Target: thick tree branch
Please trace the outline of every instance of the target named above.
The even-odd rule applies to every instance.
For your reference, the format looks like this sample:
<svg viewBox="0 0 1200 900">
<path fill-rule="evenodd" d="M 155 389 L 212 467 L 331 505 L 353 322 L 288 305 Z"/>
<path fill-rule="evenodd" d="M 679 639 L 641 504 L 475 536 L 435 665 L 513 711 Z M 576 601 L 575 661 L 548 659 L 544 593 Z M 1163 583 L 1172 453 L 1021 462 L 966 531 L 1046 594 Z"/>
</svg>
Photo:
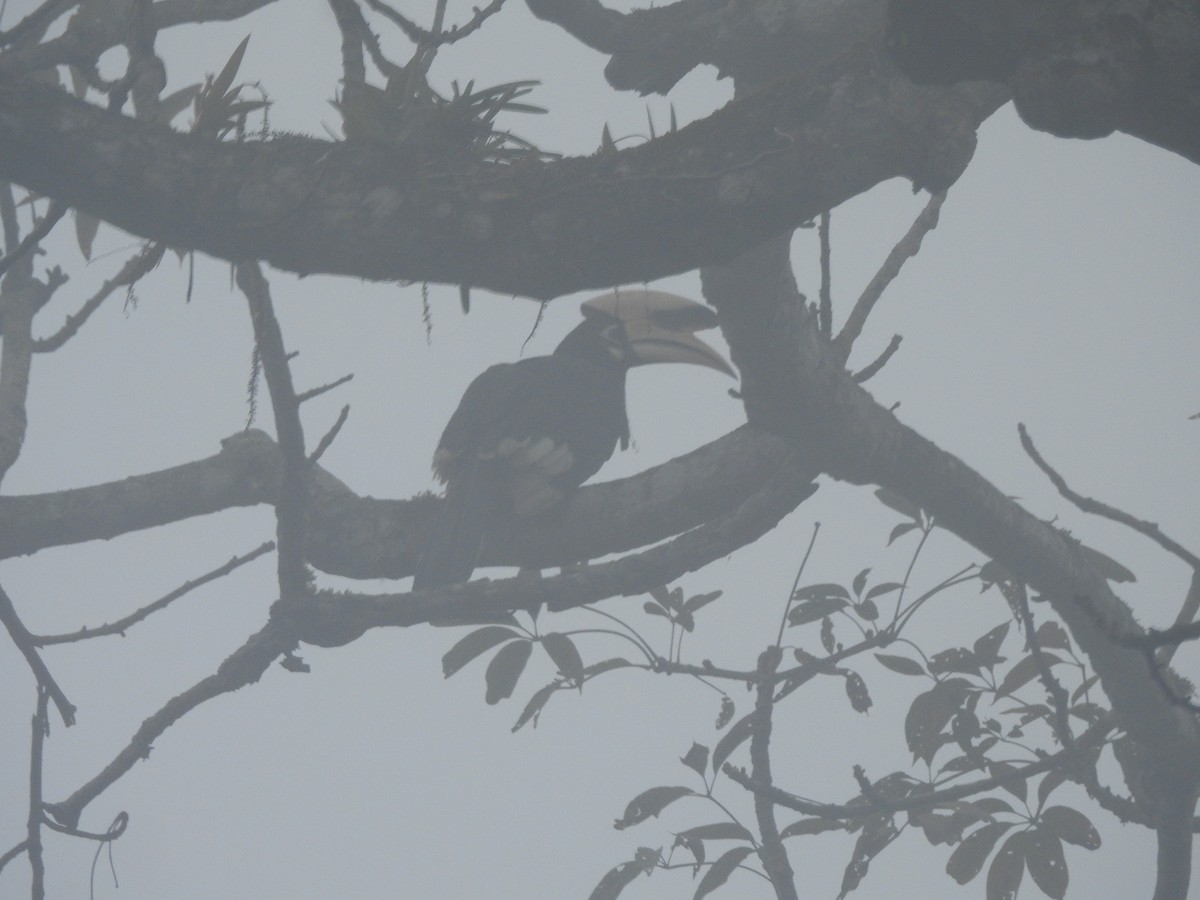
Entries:
<svg viewBox="0 0 1200 900">
<path fill-rule="evenodd" d="M 1096 0 L 1033 4 L 1017 0 L 889 0 L 888 42 L 898 63 L 917 82 L 943 84 L 982 78 L 1009 83 L 1017 110 L 1028 125 L 1064 137 L 1095 138 L 1120 130 L 1200 163 L 1200 95 L 1195 86 L 1195 64 L 1200 52 L 1200 9 L 1193 3 L 1126 2 L 1117 4 Z"/>
<path fill-rule="evenodd" d="M 730 511 L 756 491 L 786 457 L 782 440 L 745 426 L 711 444 L 628 479 L 583 487 L 566 507 L 548 519 L 501 535 L 485 549 L 482 564 L 546 566 L 622 552 L 667 538 Z M 0 559 L 83 541 L 104 539 L 226 509 L 274 503 L 279 489 L 280 459 L 277 445 L 262 432 L 254 431 L 225 439 L 221 452 L 207 459 L 111 483 L 50 494 L 0 497 Z M 410 574 L 442 502 L 429 495 L 406 501 L 360 497 L 318 466 L 313 466 L 307 555 L 309 563 L 328 573 L 364 578 L 401 577 Z"/>
<path fill-rule="evenodd" d="M 449 282 L 544 298 L 580 289 L 647 280 L 732 256 L 894 176 L 943 187 L 958 176 L 973 151 L 975 127 L 1006 99 L 1004 92 L 982 86 L 941 89 L 916 89 L 864 49 L 852 55 L 857 74 L 843 60 L 774 83 L 699 122 L 639 147 L 591 157 L 515 163 L 465 163 L 365 141 L 338 143 L 291 137 L 256 143 L 218 143 L 102 111 L 51 88 L 20 81 L 0 81 L 0 174 L 140 235 L 235 261 L 255 257 L 289 271 L 346 273 L 374 279 Z"/>
<path fill-rule="evenodd" d="M 794 458 L 784 463 L 762 487 L 733 511 L 654 548 L 610 562 L 588 566 L 549 579 L 518 577 L 495 582 L 483 579 L 443 589 L 400 594 L 364 595 L 319 591 L 298 610 L 295 622 L 301 641 L 330 647 L 350 642 L 372 627 L 409 626 L 434 621 L 469 621 L 506 612 L 546 608 L 557 612 L 616 596 L 636 596 L 674 580 L 757 540 L 815 491 L 812 468 Z"/>
</svg>

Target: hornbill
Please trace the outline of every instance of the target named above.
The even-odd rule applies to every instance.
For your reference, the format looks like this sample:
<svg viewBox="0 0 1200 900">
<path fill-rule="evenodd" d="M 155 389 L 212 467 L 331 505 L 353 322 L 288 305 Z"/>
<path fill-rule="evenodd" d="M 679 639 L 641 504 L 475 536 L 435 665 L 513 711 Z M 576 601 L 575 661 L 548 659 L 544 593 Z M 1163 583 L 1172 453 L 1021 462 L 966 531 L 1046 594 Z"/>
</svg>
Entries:
<svg viewBox="0 0 1200 900">
<path fill-rule="evenodd" d="M 627 449 L 629 437 L 625 400 L 625 375 L 632 366 L 663 362 L 692 363 L 735 375 L 722 356 L 692 333 L 718 324 L 713 310 L 674 294 L 636 289 L 603 295 L 582 303 L 583 322 L 570 332 L 550 355 L 489 367 L 470 384 L 441 436 L 433 461 L 434 475 L 447 486 L 444 507 L 427 549 L 416 566 L 413 589 L 432 588 L 469 580 L 487 533 L 513 518 L 522 519 L 549 511 L 597 471 L 612 455 L 618 442 Z"/>
</svg>

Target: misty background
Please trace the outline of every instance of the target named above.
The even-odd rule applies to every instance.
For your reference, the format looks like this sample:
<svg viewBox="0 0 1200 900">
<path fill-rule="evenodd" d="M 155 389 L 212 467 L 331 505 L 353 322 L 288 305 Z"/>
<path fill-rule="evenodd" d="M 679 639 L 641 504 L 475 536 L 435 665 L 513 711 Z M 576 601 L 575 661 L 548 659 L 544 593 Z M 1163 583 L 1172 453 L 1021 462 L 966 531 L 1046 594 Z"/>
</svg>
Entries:
<svg viewBox="0 0 1200 900">
<path fill-rule="evenodd" d="M 581 897 L 639 845 L 669 847 L 674 831 L 720 819 L 695 799 L 625 832 L 610 827 L 632 797 L 652 785 L 699 783 L 678 761 L 694 741 L 713 746 L 719 695 L 687 678 L 620 671 L 553 698 L 536 727 L 509 732 L 527 697 L 555 675 L 548 658 L 536 652 L 511 701 L 484 705 L 483 659 L 443 681 L 440 659 L 463 629 L 376 629 L 343 649 L 300 648 L 310 675 L 271 668 L 261 682 L 201 706 L 156 740 L 153 754 L 88 807 L 80 827 L 99 832 L 123 809 L 131 825 L 112 848 L 120 889 L 101 863 L 95 897 L 170 898 Z M 899 332 L 903 347 L 867 388 L 906 423 L 965 461 L 1026 507 L 1134 570 L 1139 581 L 1118 590 L 1145 626 L 1169 625 L 1190 572 L 1141 538 L 1066 504 L 1021 451 L 1015 426 L 1025 422 L 1040 450 L 1076 489 L 1155 522 L 1187 546 L 1200 545 L 1196 467 L 1200 403 L 1197 223 L 1200 171 L 1179 157 L 1122 135 L 1085 143 L 1030 131 L 1007 106 L 983 125 L 975 159 L 949 193 L 938 227 L 878 304 L 850 367 L 864 366 Z M 252 339 L 245 302 L 224 263 L 197 256 L 192 299 L 186 302 L 188 271 L 171 252 L 125 303 L 115 295 L 62 351 L 34 358 L 26 446 L 4 489 L 19 495 L 97 484 L 206 457 L 246 425 Z M 321 464 L 359 494 L 400 499 L 435 488 L 429 466 L 439 433 L 469 381 L 490 364 L 548 352 L 578 320 L 581 294 L 539 304 L 475 289 L 469 316 L 461 313 L 456 287 L 429 286 L 433 330 L 426 338 L 421 287 L 266 271 L 300 390 L 354 373 L 354 381 L 303 407 L 310 445 L 350 403 L 350 419 Z M 53 720 L 46 761 L 46 798 L 62 799 L 106 763 L 151 712 L 213 669 L 263 622 L 278 589 L 271 555 L 197 591 L 119 637 L 47 649 L 45 659 L 80 714 L 73 729 Z M 815 521 L 822 527 L 803 582 L 848 581 L 869 565 L 872 581 L 901 580 L 917 536 L 885 544 L 899 517 L 863 489 L 822 479 L 820 491 L 759 542 L 680 581 L 687 594 L 724 590 L 686 641 L 685 658 L 748 669 L 773 634 Z M 3 562 L 3 583 L 32 631 L 59 632 L 113 620 L 274 536 L 274 511 L 264 505 Z M 504 125 L 547 150 L 586 155 L 597 149 L 604 124 L 618 141 L 644 139 L 648 111 L 661 131 L 671 116 L 667 100 L 614 93 L 602 79 L 605 59 L 512 2 L 475 37 L 439 52 L 431 83 L 541 80 L 529 101 L 549 108 L 548 116 L 508 116 Z M 252 35 L 238 80 L 259 81 L 271 100 L 270 127 L 313 135 L 338 134 L 339 35 L 325 4 L 274 4 L 240 21 L 170 29 L 158 37 L 173 91 L 219 70 L 246 33 Z M 902 719 L 921 682 L 860 665 L 875 703 L 867 716 L 851 711 L 838 678 L 818 681 L 776 715 L 774 778 L 786 790 L 833 803 L 858 793 L 850 768 L 861 763 L 874 778 L 910 765 Z M 627 387 L 633 448 L 615 455 L 596 480 L 626 476 L 707 443 L 745 421 L 727 378 L 691 366 L 633 370 Z M 834 328 L 927 199 L 895 179 L 833 211 Z M 1067 849 L 1073 897 L 1149 897 L 1154 876 L 1153 832 L 1121 826 L 1068 786 L 1106 841 L 1098 852 Z M 22 840 L 33 676 L 8 644 L 0 652 L 0 698 L 10 727 L 0 733 L 0 846 Z M 983 897 L 983 878 L 962 889 L 941 873 L 947 854 L 914 832 L 877 859 L 856 898 Z M 73 277 L 37 321 L 54 328 L 138 246 L 134 238 L 104 225 L 86 265 L 65 221 L 45 246 Z M 1010 616 L 999 594 L 968 586 L 929 605 L 913 632 L 929 654 L 971 639 Z M 802 896 L 835 897 L 853 841 L 836 832 L 789 845 Z M 47 834 L 48 897 L 86 897 L 94 844 Z M 669 94 L 681 127 L 728 102 L 732 84 L 701 68 Z M 981 555 L 940 530 L 919 559 L 912 583 L 925 589 Z M 687 872 L 659 872 L 628 887 L 623 898 L 689 898 L 696 887 Z M 815 299 L 820 278 L 815 229 L 796 232 L 792 254 L 800 289 Z M 641 614 L 642 597 L 604 603 L 666 649 L 667 625 Z M 626 651 L 602 635 L 577 640 L 586 663 Z M 0 874 L 0 896 L 23 896 L 29 868 L 19 861 Z M 770 896 L 766 882 L 738 873 L 723 896 Z M 650 285 L 701 299 L 695 272 Z M 408 582 L 349 582 L 318 574 L 318 584 L 389 592 Z M 1185 676 L 1200 677 L 1200 653 L 1184 646 L 1174 664 Z M 737 810 L 750 808 L 743 790 L 725 780 L 719 795 Z M 553 622 L 556 630 L 593 624 L 578 611 Z M 273 430 L 264 389 L 254 427 Z M 784 639 L 815 650 L 815 627 Z M 3 27 L 35 6 L 9 1 Z M 385 47 L 406 58 L 394 30 L 383 30 Z M 429 4 L 401 3 L 399 7 L 424 22 Z M 450 21 L 466 18 L 467 4 L 450 4 Z M 754 698 L 734 693 L 740 716 Z"/>
</svg>

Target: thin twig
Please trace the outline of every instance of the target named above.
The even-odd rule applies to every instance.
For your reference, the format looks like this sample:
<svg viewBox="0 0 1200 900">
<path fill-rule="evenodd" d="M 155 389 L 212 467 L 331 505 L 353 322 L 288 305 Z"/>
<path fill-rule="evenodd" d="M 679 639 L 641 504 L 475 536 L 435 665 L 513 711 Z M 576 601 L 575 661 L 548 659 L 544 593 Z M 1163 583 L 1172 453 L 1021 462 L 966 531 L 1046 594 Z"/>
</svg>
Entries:
<svg viewBox="0 0 1200 900">
<path fill-rule="evenodd" d="M 905 262 L 919 253 L 923 237 L 937 225 L 940 209 L 946 197 L 946 191 L 932 195 L 926 205 L 905 234 L 895 246 L 855 304 L 842 329 L 834 341 L 835 350 L 843 361 L 848 358 L 853 345 L 859 336 L 872 309 L 890 283 L 897 277 Z"/>
<path fill-rule="evenodd" d="M 49 691 L 40 683 L 37 690 L 37 706 L 32 722 L 29 785 L 29 805 L 27 821 L 26 847 L 32 872 L 31 900 L 42 900 L 45 894 L 44 885 L 45 868 L 42 853 L 41 828 L 43 821 L 43 755 L 44 741 L 49 729 L 48 712 Z"/>
<path fill-rule="evenodd" d="M 22 654 L 33 673 L 39 686 L 50 695 L 65 725 L 70 726 L 74 724 L 76 708 L 67 698 L 50 673 L 37 651 L 30 633 L 21 621 L 10 598 L 0 586 L 0 621 L 5 627 L 13 641 Z"/>
<path fill-rule="evenodd" d="M 2 855 L 0 855 L 0 871 L 1 873 L 6 865 L 18 857 L 28 849 L 28 841 L 26 838 L 11 848 Z"/>
<path fill-rule="evenodd" d="M 350 373 L 334 381 L 303 392 L 297 395 L 296 399 L 298 403 L 302 404 L 332 390 L 350 381 L 354 378 L 354 374 Z"/>
<path fill-rule="evenodd" d="M 1028 591 L 1023 583 L 1014 582 L 1014 591 L 1016 598 L 1015 606 L 1026 633 L 1026 643 L 1035 661 L 1040 679 L 1053 703 L 1055 714 L 1052 728 L 1061 745 L 1068 749 L 1074 745 L 1074 736 L 1070 727 L 1069 693 L 1054 676 L 1037 635 L 1028 597 Z"/>
<path fill-rule="evenodd" d="M 810 541 L 795 577 L 784 610 L 775 644 L 778 648 L 781 644 L 792 602 L 794 601 L 799 582 L 808 560 L 814 548 L 816 539 L 821 526 L 820 522 L 815 522 Z"/>
<path fill-rule="evenodd" d="M 115 635 L 124 636 L 128 629 L 196 588 L 226 575 L 275 548 L 274 541 L 268 541 L 243 556 L 236 556 L 223 565 L 182 585 L 164 596 L 113 623 L 89 628 L 85 626 L 76 632 L 52 635 L 30 635 L 32 642 L 39 647 L 73 642 L 102 636 Z"/>
<path fill-rule="evenodd" d="M 774 683 L 773 677 L 781 660 L 781 650 L 776 644 L 763 651 L 758 660 L 756 702 L 750 740 L 751 773 L 755 783 L 770 786 L 772 782 L 769 746 L 772 726 Z M 765 795 L 755 792 L 754 803 L 761 840 L 758 855 L 773 886 L 778 900 L 798 900 L 791 866 L 778 829 L 774 804 Z"/>
<path fill-rule="evenodd" d="M 220 664 L 217 671 L 170 700 L 160 709 L 145 720 L 128 743 L 103 770 L 61 803 L 46 805 L 46 810 L 60 823 L 75 827 L 84 808 L 101 793 L 128 772 L 135 763 L 148 757 L 154 743 L 172 724 L 205 701 L 236 690 L 257 681 L 275 659 L 295 645 L 295 641 L 277 619 L 272 619 Z"/>
<path fill-rule="evenodd" d="M 66 212 L 68 208 L 65 204 L 57 200 L 52 200 L 45 214 L 33 230 L 29 232 L 15 249 L 0 258 L 0 275 L 5 274 L 13 264 L 27 253 L 46 237 Z"/>
<path fill-rule="evenodd" d="M 129 286 L 137 282 L 140 278 L 154 269 L 160 262 L 165 251 L 165 246 L 161 244 L 146 244 L 138 254 L 127 260 L 118 273 L 103 284 L 99 290 L 76 312 L 69 316 L 58 331 L 46 338 L 33 339 L 31 349 L 35 352 L 50 352 L 58 349 L 77 333 L 85 322 L 118 287 Z"/>
<path fill-rule="evenodd" d="M 303 430 L 299 415 L 299 404 L 292 380 L 281 329 L 274 313 L 268 285 L 257 262 L 249 261 L 237 265 L 237 284 L 247 298 L 255 340 L 271 400 L 283 464 L 279 496 L 276 505 L 278 558 L 281 599 L 286 602 L 304 594 L 308 590 L 309 581 L 304 559 L 306 510 L 308 497 L 308 463 Z"/>
<path fill-rule="evenodd" d="M 831 244 L 830 239 L 831 217 L 830 211 L 824 211 L 819 218 L 818 232 L 820 251 L 820 276 L 818 323 L 819 333 L 827 339 L 832 335 L 831 260 Z"/>
<path fill-rule="evenodd" d="M 875 360 L 857 372 L 852 376 L 855 382 L 860 383 L 866 382 L 880 371 L 886 364 L 899 348 L 903 338 L 897 334 L 892 337 L 887 346 Z"/>
<path fill-rule="evenodd" d="M 307 459 L 310 464 L 317 463 L 335 439 L 347 420 L 350 410 L 349 405 L 344 405 L 341 410 L 337 419 L 333 425 L 320 440 L 317 446 Z"/>
<path fill-rule="evenodd" d="M 1164 534 L 1155 523 L 1139 519 L 1121 510 L 1100 501 L 1080 495 L 1069 487 L 1062 476 L 1046 462 L 1037 450 L 1024 424 L 1017 425 L 1023 449 L 1063 496 L 1083 511 L 1104 517 L 1124 525 L 1154 541 L 1194 569 L 1200 569 L 1200 557 L 1193 553 Z"/>
</svg>

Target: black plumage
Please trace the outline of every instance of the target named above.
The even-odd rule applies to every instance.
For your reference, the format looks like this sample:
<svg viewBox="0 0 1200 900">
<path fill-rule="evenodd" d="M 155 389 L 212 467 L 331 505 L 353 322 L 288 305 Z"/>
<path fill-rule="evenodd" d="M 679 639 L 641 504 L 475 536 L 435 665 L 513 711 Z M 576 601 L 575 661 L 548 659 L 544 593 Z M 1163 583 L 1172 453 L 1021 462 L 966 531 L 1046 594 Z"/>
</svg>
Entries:
<svg viewBox="0 0 1200 900">
<path fill-rule="evenodd" d="M 709 366 L 733 374 L 722 358 L 690 332 L 716 324 L 712 311 L 681 298 L 656 292 L 635 291 L 601 297 L 583 304 L 585 320 L 564 338 L 553 354 L 490 367 L 471 383 L 441 436 L 434 460 L 435 475 L 446 484 L 445 504 L 426 551 L 417 564 L 414 589 L 432 588 L 469 579 L 488 533 L 510 519 L 532 517 L 550 510 L 601 468 L 620 444 L 625 449 L 630 438 L 625 403 L 625 376 L 631 366 L 653 362 L 680 361 Z"/>
</svg>

